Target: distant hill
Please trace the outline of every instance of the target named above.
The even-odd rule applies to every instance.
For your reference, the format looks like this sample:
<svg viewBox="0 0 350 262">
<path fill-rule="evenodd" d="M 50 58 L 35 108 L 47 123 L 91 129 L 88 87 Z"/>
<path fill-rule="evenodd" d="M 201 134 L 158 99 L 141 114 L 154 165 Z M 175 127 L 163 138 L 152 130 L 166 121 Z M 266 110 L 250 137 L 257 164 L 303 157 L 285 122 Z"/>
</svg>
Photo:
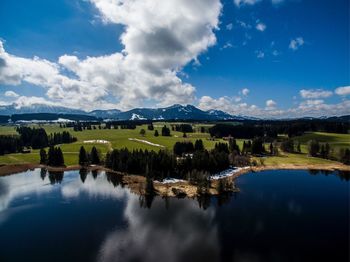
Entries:
<svg viewBox="0 0 350 262">
<path fill-rule="evenodd" d="M 15 104 L 11 104 L 13 105 L 0 106 L 0 115 L 4 115 L 23 114 L 44 113 L 63 114 L 87 114 L 85 111 L 81 110 L 64 107 L 58 106 L 53 106 L 42 104 L 34 104 L 30 106 L 25 106 L 17 107 L 19 106 Z"/>
<path fill-rule="evenodd" d="M 203 111 L 191 105 L 185 105 L 185 106 L 177 104 L 169 107 L 161 108 L 137 108 L 126 111 L 123 112 L 117 109 L 103 110 L 94 110 L 90 112 L 58 106 L 53 106 L 34 104 L 31 106 L 17 107 L 16 105 L 0 106 L 0 115 L 4 115 L 13 116 L 12 121 L 21 120 L 31 120 L 28 118 L 36 117 L 32 119 L 39 120 L 54 120 L 57 117 L 49 114 L 64 114 L 65 116 L 70 115 L 70 120 L 73 115 L 79 115 L 82 119 L 86 120 L 86 116 L 90 116 L 89 120 L 98 118 L 116 120 L 205 120 L 212 121 L 217 120 L 244 119 L 241 117 L 236 117 L 222 111 L 216 110 Z M 21 117 L 19 116 L 25 113 L 25 116 Z"/>
<path fill-rule="evenodd" d="M 22 120 L 26 121 L 37 120 L 45 120 L 49 121 L 58 120 L 59 118 L 72 120 L 91 121 L 99 119 L 120 120 L 187 120 L 210 121 L 226 121 L 233 120 L 242 121 L 249 120 L 254 121 L 259 120 L 258 118 L 243 116 L 236 116 L 220 110 L 212 110 L 204 111 L 192 105 L 184 105 L 176 104 L 168 107 L 160 108 L 137 108 L 126 111 L 122 111 L 117 109 L 101 110 L 95 110 L 88 112 L 81 110 L 58 106 L 52 106 L 40 104 L 34 104 L 30 106 L 25 106 L 19 107 L 14 104 L 12 105 L 0 106 L 0 116 L 2 116 L 0 122 L 7 122 L 8 116 L 11 116 L 12 121 L 17 121 Z M 312 120 L 319 119 L 333 121 L 350 122 L 350 115 L 334 117 L 309 118 L 309 117 L 300 118 L 298 119 Z"/>
</svg>

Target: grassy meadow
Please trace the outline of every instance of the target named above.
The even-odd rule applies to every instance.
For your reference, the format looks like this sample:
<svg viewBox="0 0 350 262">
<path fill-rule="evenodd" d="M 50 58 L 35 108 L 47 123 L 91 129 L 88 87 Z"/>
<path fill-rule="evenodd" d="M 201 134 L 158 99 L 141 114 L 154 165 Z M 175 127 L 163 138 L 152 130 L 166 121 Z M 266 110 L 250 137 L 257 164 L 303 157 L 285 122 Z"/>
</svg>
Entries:
<svg viewBox="0 0 350 262">
<path fill-rule="evenodd" d="M 209 140 L 209 134 L 196 132 L 187 134 L 187 138 L 183 138 L 183 133 L 174 131 L 171 131 L 171 137 L 154 136 L 154 131 L 147 130 L 147 125 L 137 126 L 135 130 L 125 129 L 95 129 L 74 132 L 72 128 L 60 128 L 58 124 L 47 124 L 42 125 L 48 134 L 56 132 L 69 131 L 73 136 L 77 137 L 78 141 L 71 144 L 64 144 L 60 145 L 63 152 L 66 165 L 76 165 L 78 162 L 78 153 L 82 144 L 89 152 L 94 145 L 103 154 L 114 148 L 142 149 L 155 150 L 165 149 L 171 151 L 176 141 L 194 141 L 197 139 L 202 139 L 206 149 L 212 149 L 217 142 L 223 142 L 223 139 Z M 333 156 L 342 148 L 350 147 L 350 134 L 338 134 L 315 132 L 313 133 L 307 133 L 302 136 L 293 138 L 296 141 L 300 141 L 302 153 L 296 154 L 280 152 L 279 156 L 264 157 L 264 161 L 265 165 L 279 165 L 283 164 L 312 165 L 330 164 L 336 162 L 319 158 L 315 158 L 307 156 L 307 144 L 309 140 L 315 139 L 321 142 L 328 142 L 331 147 Z M 31 153 L 19 153 L 0 156 L 0 164 L 39 163 L 39 150 L 32 150 Z M 14 126 L 0 126 L 0 135 L 6 135 L 17 134 Z M 110 142 L 108 144 L 90 143 L 83 143 L 89 140 L 105 140 Z M 128 140 L 133 139 L 145 140 L 164 147 L 153 146 L 141 142 Z M 154 123 L 154 127 L 161 135 L 161 129 L 165 123 Z M 237 142 L 240 148 L 242 148 L 243 140 L 238 139 Z M 146 130 L 145 136 L 140 135 L 141 128 Z M 194 125 L 194 130 L 198 130 L 201 124 Z M 280 136 L 279 139 L 284 139 L 284 136 Z M 265 146 L 268 151 L 268 143 Z M 169 124 L 165 124 L 169 127 Z"/>
</svg>

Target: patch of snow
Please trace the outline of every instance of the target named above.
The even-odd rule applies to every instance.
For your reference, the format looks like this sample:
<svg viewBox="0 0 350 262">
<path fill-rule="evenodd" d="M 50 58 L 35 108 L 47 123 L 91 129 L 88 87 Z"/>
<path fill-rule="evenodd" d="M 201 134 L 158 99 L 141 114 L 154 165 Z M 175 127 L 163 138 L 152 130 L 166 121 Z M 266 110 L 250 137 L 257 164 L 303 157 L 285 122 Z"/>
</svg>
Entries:
<svg viewBox="0 0 350 262">
<path fill-rule="evenodd" d="M 133 113 L 130 119 L 131 120 L 148 120 L 142 116 L 141 116 L 137 114 Z"/>
<path fill-rule="evenodd" d="M 128 138 L 128 140 L 133 141 L 144 143 L 152 146 L 160 147 L 164 148 L 164 146 L 162 145 L 153 143 L 146 140 L 144 140 L 133 138 Z"/>
<path fill-rule="evenodd" d="M 57 123 L 64 122 L 75 122 L 73 120 L 61 118 L 57 118 L 59 119 L 52 121 L 55 122 L 59 122 Z"/>
<path fill-rule="evenodd" d="M 246 167 L 240 167 L 230 168 L 223 171 L 219 173 L 215 174 L 211 176 L 210 177 L 211 180 L 216 180 L 229 177 L 243 170 L 249 169 L 250 167 L 248 166 Z"/>
<path fill-rule="evenodd" d="M 106 140 L 86 140 L 82 142 L 85 143 L 94 143 L 105 144 L 109 144 L 110 142 Z"/>
<path fill-rule="evenodd" d="M 164 184 L 167 184 L 181 182 L 186 182 L 185 180 L 173 178 L 165 178 L 167 179 L 163 179 L 163 181 L 156 181 L 158 180 L 154 181 L 160 183 Z"/>
</svg>

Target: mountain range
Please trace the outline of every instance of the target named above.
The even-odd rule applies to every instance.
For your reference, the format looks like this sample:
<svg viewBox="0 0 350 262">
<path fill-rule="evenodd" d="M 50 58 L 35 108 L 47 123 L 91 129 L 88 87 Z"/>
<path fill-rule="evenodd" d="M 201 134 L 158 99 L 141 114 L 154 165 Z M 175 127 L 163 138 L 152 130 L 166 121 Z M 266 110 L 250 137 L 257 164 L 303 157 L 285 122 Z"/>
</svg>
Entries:
<svg viewBox="0 0 350 262">
<path fill-rule="evenodd" d="M 50 121 L 54 118 L 63 118 L 73 120 L 91 120 L 95 119 L 124 120 L 192 120 L 207 121 L 230 120 L 259 120 L 258 118 L 236 115 L 232 115 L 226 112 L 219 110 L 210 110 L 204 111 L 192 105 L 185 105 L 175 104 L 171 106 L 162 108 L 135 108 L 127 111 L 123 111 L 116 109 L 86 111 L 59 106 L 55 106 L 42 104 L 35 104 L 28 106 L 23 106 L 19 107 L 15 104 L 12 105 L 0 106 L 0 116 L 12 116 L 13 119 L 35 120 L 39 116 L 41 120 L 45 119 Z M 313 117 L 298 118 L 301 119 L 323 119 L 343 121 L 350 121 L 350 115 L 345 116 L 335 117 L 321 117 L 317 118 Z M 46 116 L 42 114 L 48 114 Z"/>
<path fill-rule="evenodd" d="M 246 117 L 238 116 L 234 116 L 219 110 L 213 110 L 203 111 L 192 105 L 184 105 L 176 104 L 169 107 L 159 108 L 137 108 L 126 111 L 122 111 L 117 109 L 101 110 L 95 110 L 88 112 L 81 110 L 58 106 L 54 106 L 41 104 L 34 104 L 30 106 L 25 106 L 19 107 L 14 104 L 0 107 L 0 115 L 9 115 L 7 116 L 22 114 L 36 114 L 41 113 L 79 115 L 87 115 L 101 119 L 122 120 L 209 120 L 240 120 L 249 119 Z"/>
</svg>

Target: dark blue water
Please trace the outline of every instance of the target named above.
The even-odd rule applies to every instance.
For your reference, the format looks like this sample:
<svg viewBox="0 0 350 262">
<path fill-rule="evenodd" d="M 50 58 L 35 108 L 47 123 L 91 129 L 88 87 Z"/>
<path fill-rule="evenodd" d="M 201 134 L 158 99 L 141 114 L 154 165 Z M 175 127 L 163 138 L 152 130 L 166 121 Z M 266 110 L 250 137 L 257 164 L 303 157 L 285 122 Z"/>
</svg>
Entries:
<svg viewBox="0 0 350 262">
<path fill-rule="evenodd" d="M 133 194 L 121 186 L 119 177 L 103 173 L 81 174 L 77 171 L 48 175 L 38 170 L 0 178 L 0 261 L 181 261 L 342 261 L 349 261 L 349 182 L 336 174 L 310 174 L 306 171 L 268 171 L 241 176 L 236 183 L 242 192 L 218 197 L 195 199 L 146 199 Z"/>
</svg>

